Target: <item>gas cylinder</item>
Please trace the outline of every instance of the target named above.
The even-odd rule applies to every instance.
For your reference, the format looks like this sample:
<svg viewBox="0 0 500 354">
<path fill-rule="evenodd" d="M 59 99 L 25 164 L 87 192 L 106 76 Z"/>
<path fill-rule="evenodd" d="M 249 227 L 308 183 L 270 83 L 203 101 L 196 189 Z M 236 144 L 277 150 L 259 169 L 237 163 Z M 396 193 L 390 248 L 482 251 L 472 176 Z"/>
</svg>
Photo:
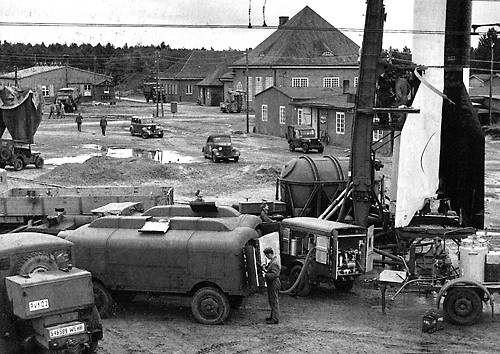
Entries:
<svg viewBox="0 0 500 354">
<path fill-rule="evenodd" d="M 462 240 L 460 248 L 460 276 L 480 282 L 483 282 L 485 277 L 485 263 L 486 255 L 488 252 L 488 245 L 485 239 L 470 236 Z"/>
</svg>

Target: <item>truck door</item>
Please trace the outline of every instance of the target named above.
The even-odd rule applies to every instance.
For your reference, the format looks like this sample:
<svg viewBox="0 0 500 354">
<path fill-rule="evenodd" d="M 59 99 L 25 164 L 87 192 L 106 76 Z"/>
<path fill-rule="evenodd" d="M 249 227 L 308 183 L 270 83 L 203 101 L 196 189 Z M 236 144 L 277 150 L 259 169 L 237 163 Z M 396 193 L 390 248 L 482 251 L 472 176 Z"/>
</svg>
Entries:
<svg viewBox="0 0 500 354">
<path fill-rule="evenodd" d="M 262 263 L 266 264 L 270 261 L 264 256 L 264 248 L 270 247 L 273 249 L 274 253 L 278 258 L 281 264 L 280 250 L 279 239 L 279 232 L 273 232 L 260 237 L 257 241 L 259 250 L 258 250 L 261 262 Z M 263 279 L 261 279 L 258 285 L 263 287 Z"/>
</svg>

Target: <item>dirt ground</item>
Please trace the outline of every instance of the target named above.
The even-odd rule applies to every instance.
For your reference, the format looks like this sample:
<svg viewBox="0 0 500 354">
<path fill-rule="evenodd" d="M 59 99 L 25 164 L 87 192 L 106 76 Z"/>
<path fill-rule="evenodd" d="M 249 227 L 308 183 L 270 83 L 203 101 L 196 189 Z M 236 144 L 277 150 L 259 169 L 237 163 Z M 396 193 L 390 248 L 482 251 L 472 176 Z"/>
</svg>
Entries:
<svg viewBox="0 0 500 354">
<path fill-rule="evenodd" d="M 444 330 L 429 335 L 421 331 L 422 317 L 427 311 L 435 309 L 435 294 L 403 294 L 390 301 L 386 316 L 381 313 L 380 292 L 371 281 L 377 277 L 376 271 L 359 279 L 353 290 L 347 294 L 339 292 L 329 285 L 318 287 L 307 299 L 281 295 L 282 320 L 279 325 L 269 326 L 264 323 L 268 308 L 266 295 L 262 293 L 251 296 L 242 308 L 232 312 L 226 324 L 218 326 L 206 326 L 196 323 L 190 311 L 188 299 L 163 297 L 155 298 L 140 297 L 131 302 L 118 304 L 114 317 L 104 320 L 104 338 L 99 345 L 98 354 L 140 353 L 383 353 L 498 353 L 500 321 L 494 321 L 489 307 L 485 306 L 482 321 L 470 327 L 460 327 L 445 323 Z M 180 204 L 192 200 L 197 189 L 202 190 L 206 200 L 229 206 L 243 200 L 274 199 L 276 179 L 285 163 L 301 154 L 290 152 L 284 139 L 246 133 L 246 114 L 222 114 L 217 107 L 202 107 L 180 103 L 176 114 L 171 114 L 169 104 L 164 105 L 165 116 L 157 119 L 166 131 L 163 139 L 146 139 L 129 136 L 130 115 L 152 115 L 157 106 L 145 102 L 119 101 L 116 106 L 102 105 L 85 105 L 80 108 L 84 117 L 82 133 L 77 132 L 73 114 L 61 120 L 44 119 L 35 138 L 36 146 L 46 161 L 46 166 L 40 171 L 31 166 L 21 172 L 7 171 L 10 187 L 36 186 L 42 184 L 61 186 L 161 185 L 174 187 L 174 200 Z M 496 228 L 500 225 L 497 190 L 500 185 L 500 142 L 487 139 L 486 187 L 487 227 Z M 239 163 L 214 163 L 203 158 L 201 149 L 208 135 L 217 132 L 231 132 L 236 146 L 242 151 Z M 324 153 L 347 160 L 348 150 L 328 146 Z M 109 124 L 106 136 L 102 136 L 98 124 L 100 115 L 107 115 Z M 386 166 L 383 172 L 390 176 L 390 160 L 381 156 Z M 253 119 L 250 115 L 249 126 L 252 132 Z M 160 163 L 152 159 L 168 161 L 172 163 Z"/>
</svg>

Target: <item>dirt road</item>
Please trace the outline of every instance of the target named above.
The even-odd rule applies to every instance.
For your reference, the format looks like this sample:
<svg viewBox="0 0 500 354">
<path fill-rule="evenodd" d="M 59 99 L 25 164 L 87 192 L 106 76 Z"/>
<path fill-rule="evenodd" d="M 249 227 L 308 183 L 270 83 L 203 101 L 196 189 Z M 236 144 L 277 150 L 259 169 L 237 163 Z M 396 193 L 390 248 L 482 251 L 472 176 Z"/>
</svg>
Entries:
<svg viewBox="0 0 500 354">
<path fill-rule="evenodd" d="M 435 308 L 434 294 L 403 294 L 390 303 L 386 316 L 381 313 L 380 294 L 371 281 L 378 275 L 374 272 L 359 280 L 350 293 L 342 293 L 329 286 L 316 288 L 308 298 L 281 296 L 282 320 L 279 325 L 269 326 L 264 323 L 268 308 L 265 294 L 257 294 L 249 298 L 243 307 L 233 312 L 226 323 L 220 326 L 206 326 L 196 323 L 190 312 L 189 301 L 183 299 L 139 297 L 132 302 L 119 304 L 114 317 L 104 320 L 104 338 L 98 350 L 99 354 L 144 353 L 422 353 L 497 353 L 499 344 L 500 321 L 493 322 L 486 306 L 482 321 L 472 327 L 462 327 L 446 324 L 443 330 L 430 335 L 421 332 L 422 315 Z M 46 183 L 63 186 L 122 185 L 141 185 L 158 184 L 174 187 L 175 200 L 182 203 L 193 199 L 195 189 L 202 189 L 206 200 L 228 205 L 247 199 L 253 200 L 274 199 L 276 178 L 285 163 L 301 154 L 289 152 L 285 139 L 246 134 L 246 114 L 223 114 L 215 107 L 200 107 L 180 104 L 178 113 L 157 119 L 166 131 L 163 139 L 144 139 L 130 136 L 128 129 L 131 115 L 151 115 L 155 108 L 154 104 L 118 102 L 117 106 L 84 106 L 81 110 L 84 116 L 83 132 L 77 132 L 74 116 L 69 115 L 63 120 L 44 120 L 35 138 L 37 146 L 48 163 L 43 170 L 29 168 L 20 172 L 8 171 L 10 186 L 22 186 Z M 241 162 L 216 164 L 203 158 L 201 148 L 208 134 L 217 132 L 232 132 L 236 146 L 241 149 Z M 500 180 L 497 142 L 487 142 L 487 225 L 500 226 L 496 189 Z M 325 152 L 346 160 L 349 151 L 328 146 Z M 100 115 L 107 115 L 109 124 L 106 136 L 101 135 L 98 123 Z M 155 162 L 159 152 L 174 162 L 162 164 Z M 383 172 L 390 176 L 390 161 L 383 156 L 386 168 Z M 109 156 L 122 156 L 118 160 Z M 83 163 L 90 156 L 97 156 Z"/>
</svg>

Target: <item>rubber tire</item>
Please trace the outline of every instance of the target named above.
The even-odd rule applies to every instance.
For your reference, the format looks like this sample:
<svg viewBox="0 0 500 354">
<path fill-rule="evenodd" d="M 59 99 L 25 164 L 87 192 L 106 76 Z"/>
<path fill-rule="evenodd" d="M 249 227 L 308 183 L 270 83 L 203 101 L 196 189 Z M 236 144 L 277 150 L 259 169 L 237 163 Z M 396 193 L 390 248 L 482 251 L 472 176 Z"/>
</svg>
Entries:
<svg viewBox="0 0 500 354">
<path fill-rule="evenodd" d="M 134 136 L 133 128 L 131 126 L 130 129 L 129 128 L 131 136 Z"/>
<path fill-rule="evenodd" d="M 322 147 L 318 148 L 318 153 L 323 153 L 324 149 L 325 148 Z"/>
<path fill-rule="evenodd" d="M 289 151 L 293 151 L 291 152 L 295 151 L 295 146 L 293 142 L 289 142 Z"/>
<path fill-rule="evenodd" d="M 222 324 L 228 316 L 230 311 L 230 306 L 228 298 L 218 289 L 211 287 L 205 287 L 198 290 L 194 295 L 192 299 L 191 306 L 192 312 L 197 321 L 203 324 L 210 325 L 215 325 Z"/>
<path fill-rule="evenodd" d="M 214 155 L 216 154 L 212 154 L 212 160 L 214 163 L 218 163 L 219 161 L 219 159 Z"/>
<path fill-rule="evenodd" d="M 96 281 L 93 281 L 93 288 L 95 303 L 98 311 L 101 318 L 105 318 L 110 317 L 113 313 L 115 303 L 113 298 L 111 294 L 107 288 L 102 284 Z"/>
<path fill-rule="evenodd" d="M 13 274 L 29 274 L 35 272 L 41 272 L 54 270 L 58 270 L 58 266 L 53 256 L 46 252 L 32 252 L 17 262 L 13 269 Z"/>
<path fill-rule="evenodd" d="M 22 158 L 20 157 L 16 157 L 14 161 L 12 166 L 13 166 L 14 171 L 21 171 L 24 167 L 24 163 Z"/>
<path fill-rule="evenodd" d="M 309 145 L 307 143 L 303 143 L 301 146 L 302 152 L 305 154 L 309 152 Z"/>
<path fill-rule="evenodd" d="M 355 280 L 334 280 L 333 282 L 337 290 L 342 292 L 347 293 L 351 291 L 354 285 Z"/>
<path fill-rule="evenodd" d="M 164 134 L 162 133 L 158 134 L 159 139 L 160 138 L 163 138 Z"/>
<path fill-rule="evenodd" d="M 2 147 L 0 150 L 0 156 L 3 160 L 7 160 L 7 161 L 11 159 L 12 155 L 12 151 L 7 147 Z"/>
<path fill-rule="evenodd" d="M 457 287 L 449 290 L 446 295 L 443 303 L 444 315 L 447 321 L 459 325 L 471 325 L 478 321 L 482 314 L 483 310 L 483 305 L 482 300 L 476 291 L 470 288 L 461 287 Z"/>
<path fill-rule="evenodd" d="M 308 275 L 306 273 L 302 282 L 298 284 L 298 285 L 293 294 L 300 297 L 304 297 L 308 296 L 313 286 L 310 284 Z M 303 265 L 299 264 L 295 264 L 291 269 L 288 275 L 288 281 L 289 287 L 282 287 L 282 290 L 288 290 L 294 284 L 302 269 Z"/>
<path fill-rule="evenodd" d="M 35 159 L 35 160 L 34 164 L 37 169 L 40 169 L 44 167 L 44 160 L 41 156 L 37 156 Z"/>
<path fill-rule="evenodd" d="M 239 161 L 239 157 L 235 157 L 234 160 L 234 162 L 238 162 Z"/>
<path fill-rule="evenodd" d="M 146 133 L 144 131 L 142 134 L 141 132 L 141 137 L 144 139 L 146 139 L 150 136 Z"/>
</svg>

